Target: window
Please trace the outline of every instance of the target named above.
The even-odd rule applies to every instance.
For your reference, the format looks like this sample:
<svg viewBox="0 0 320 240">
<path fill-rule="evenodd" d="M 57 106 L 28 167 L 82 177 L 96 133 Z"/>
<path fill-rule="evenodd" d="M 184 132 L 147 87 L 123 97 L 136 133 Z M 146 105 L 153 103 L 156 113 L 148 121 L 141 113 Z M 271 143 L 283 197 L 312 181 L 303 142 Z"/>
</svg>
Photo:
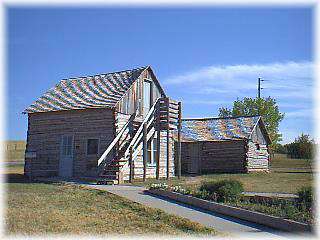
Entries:
<svg viewBox="0 0 320 240">
<path fill-rule="evenodd" d="M 257 142 L 255 145 L 256 145 L 256 150 L 260 150 L 260 146 Z"/>
<path fill-rule="evenodd" d="M 154 165 L 156 162 L 157 148 L 157 138 L 154 138 L 152 142 L 153 142 L 153 150 L 152 148 L 153 154 L 153 161 Z"/>
<path fill-rule="evenodd" d="M 62 139 L 62 155 L 65 156 L 70 156 L 72 155 L 73 141 L 73 136 L 63 136 Z"/>
<path fill-rule="evenodd" d="M 152 85 L 151 87 L 152 82 L 147 80 L 146 80 L 142 83 L 144 83 L 143 88 L 143 108 L 144 116 L 146 116 L 149 111 L 150 108 L 152 104 L 151 102 L 152 100 Z"/>
<path fill-rule="evenodd" d="M 98 154 L 99 148 L 99 139 L 87 139 L 87 155 Z"/>
<path fill-rule="evenodd" d="M 152 165 L 156 164 L 157 145 L 157 140 L 155 137 L 154 139 L 150 139 L 148 142 L 147 147 L 147 164 Z"/>
</svg>

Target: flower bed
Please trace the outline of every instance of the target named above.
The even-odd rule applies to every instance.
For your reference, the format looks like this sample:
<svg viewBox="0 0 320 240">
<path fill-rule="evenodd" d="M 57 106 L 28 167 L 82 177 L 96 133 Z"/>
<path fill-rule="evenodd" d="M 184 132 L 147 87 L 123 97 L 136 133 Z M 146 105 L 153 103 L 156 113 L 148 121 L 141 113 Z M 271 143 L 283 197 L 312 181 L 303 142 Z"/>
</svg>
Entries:
<svg viewBox="0 0 320 240">
<path fill-rule="evenodd" d="M 262 213 L 267 214 L 285 219 L 289 219 L 300 222 L 308 224 L 313 224 L 314 220 L 312 208 L 308 208 L 303 204 L 299 202 L 286 199 L 272 198 L 260 199 L 262 198 L 249 197 L 241 196 L 232 200 L 228 199 L 223 201 L 214 193 L 210 193 L 204 189 L 200 190 L 202 188 L 193 190 L 184 188 L 180 186 L 170 186 L 165 183 L 160 183 L 156 184 L 151 184 L 149 189 L 157 189 L 169 191 L 191 196 L 202 199 L 207 200 L 214 202 L 218 202 L 223 203 L 227 205 L 241 208 Z"/>
</svg>

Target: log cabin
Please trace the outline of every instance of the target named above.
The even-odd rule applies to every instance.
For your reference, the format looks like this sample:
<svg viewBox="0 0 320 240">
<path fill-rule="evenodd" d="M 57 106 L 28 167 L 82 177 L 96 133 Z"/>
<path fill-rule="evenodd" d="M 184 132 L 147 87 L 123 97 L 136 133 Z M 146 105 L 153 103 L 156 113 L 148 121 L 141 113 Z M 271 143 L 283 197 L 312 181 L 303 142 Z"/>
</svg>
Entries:
<svg viewBox="0 0 320 240">
<path fill-rule="evenodd" d="M 181 128 L 181 171 L 185 174 L 226 173 L 246 173 L 260 171 L 268 171 L 270 157 L 268 147 L 271 141 L 261 116 L 244 116 L 242 117 L 212 118 L 192 119 L 182 119 Z"/>
<path fill-rule="evenodd" d="M 93 177 L 101 183 L 119 183 L 139 178 L 144 180 L 148 178 L 168 178 L 175 175 L 174 148 L 173 131 L 179 131 L 181 124 L 181 103 L 168 98 L 150 66 L 134 69 L 82 77 L 63 79 L 57 85 L 50 89 L 23 111 L 28 115 L 28 124 L 27 141 L 25 157 L 25 175 L 31 178 L 57 176 L 65 178 Z"/>
</svg>

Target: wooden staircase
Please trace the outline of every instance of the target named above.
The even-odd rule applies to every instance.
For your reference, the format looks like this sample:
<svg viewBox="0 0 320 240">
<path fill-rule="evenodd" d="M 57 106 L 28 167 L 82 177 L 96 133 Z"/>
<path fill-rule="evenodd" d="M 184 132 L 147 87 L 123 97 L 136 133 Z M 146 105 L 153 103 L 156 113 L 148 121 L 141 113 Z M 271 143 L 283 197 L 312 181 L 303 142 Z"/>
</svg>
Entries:
<svg viewBox="0 0 320 240">
<path fill-rule="evenodd" d="M 169 136 L 169 131 L 176 129 L 178 125 L 181 126 L 181 105 L 176 102 L 171 100 L 168 98 L 159 98 L 150 109 L 148 113 L 143 120 L 138 121 L 135 117 L 135 114 L 132 114 L 127 123 L 122 128 L 113 141 L 102 155 L 98 161 L 98 184 L 119 184 L 123 182 L 122 172 L 121 169 L 127 164 L 130 168 L 130 180 L 134 179 L 133 178 L 134 160 L 137 156 L 139 152 L 143 151 L 143 155 L 147 155 L 143 148 L 146 148 L 146 143 L 156 132 L 160 135 L 160 130 L 166 130 L 168 131 L 167 135 Z M 111 152 L 115 155 L 111 160 L 107 161 L 107 158 Z"/>
</svg>

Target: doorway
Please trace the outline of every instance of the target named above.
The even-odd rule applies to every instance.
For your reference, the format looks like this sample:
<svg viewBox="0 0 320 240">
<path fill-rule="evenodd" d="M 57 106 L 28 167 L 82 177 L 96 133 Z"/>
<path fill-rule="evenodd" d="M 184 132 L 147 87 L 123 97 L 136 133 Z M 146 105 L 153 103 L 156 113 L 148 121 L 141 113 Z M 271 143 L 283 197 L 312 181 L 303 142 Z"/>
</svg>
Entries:
<svg viewBox="0 0 320 240">
<path fill-rule="evenodd" d="M 59 170 L 59 176 L 64 177 L 72 177 L 73 173 L 73 135 L 63 135 L 61 139 L 60 155 Z"/>
</svg>

